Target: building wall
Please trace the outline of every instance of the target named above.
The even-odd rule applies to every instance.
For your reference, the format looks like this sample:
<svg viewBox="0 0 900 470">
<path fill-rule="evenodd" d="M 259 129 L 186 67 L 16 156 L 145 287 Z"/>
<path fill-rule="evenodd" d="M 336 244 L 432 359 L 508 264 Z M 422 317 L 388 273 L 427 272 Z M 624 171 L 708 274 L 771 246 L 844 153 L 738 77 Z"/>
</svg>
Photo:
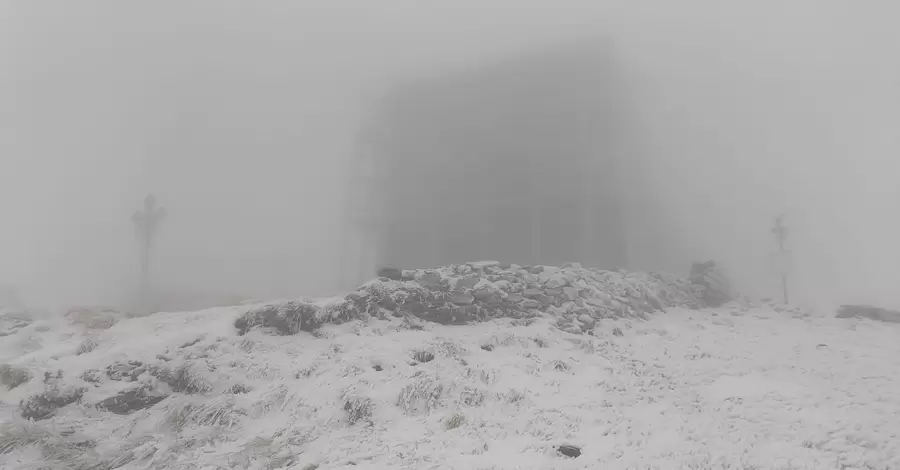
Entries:
<svg viewBox="0 0 900 470">
<path fill-rule="evenodd" d="M 380 263 L 416 268 L 487 259 L 524 264 L 560 264 L 573 261 L 606 268 L 628 265 L 623 213 L 622 144 L 619 138 L 617 100 L 610 58 L 605 45 L 597 43 L 550 50 L 498 64 L 398 87 L 383 100 L 373 119 L 372 159 L 387 167 L 388 178 L 371 190 L 369 198 L 383 203 L 378 211 L 384 227 L 377 251 Z"/>
</svg>

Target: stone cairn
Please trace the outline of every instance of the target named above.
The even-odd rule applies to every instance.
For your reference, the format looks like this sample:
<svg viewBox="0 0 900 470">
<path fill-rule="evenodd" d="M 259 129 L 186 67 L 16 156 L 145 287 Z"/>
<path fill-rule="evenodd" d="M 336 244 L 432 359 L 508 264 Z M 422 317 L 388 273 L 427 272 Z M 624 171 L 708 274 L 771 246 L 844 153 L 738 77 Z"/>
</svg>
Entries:
<svg viewBox="0 0 900 470">
<path fill-rule="evenodd" d="M 241 334 L 253 328 L 265 328 L 276 334 L 295 334 L 300 331 L 311 331 L 324 323 L 339 323 L 361 317 L 405 317 L 414 322 L 426 321 L 446 325 L 463 325 L 501 317 L 526 318 L 550 315 L 559 329 L 576 334 L 589 333 L 603 319 L 642 317 L 669 307 L 699 308 L 707 306 L 707 287 L 670 274 L 616 271 L 583 268 L 579 263 L 573 263 L 560 267 L 536 266 L 521 266 L 490 261 L 482 261 L 431 269 L 409 270 L 387 267 L 378 270 L 379 277 L 361 286 L 354 292 L 332 302 L 293 301 L 256 307 L 237 320 L 235 325 Z M 717 304 L 723 299 L 714 295 Z"/>
</svg>

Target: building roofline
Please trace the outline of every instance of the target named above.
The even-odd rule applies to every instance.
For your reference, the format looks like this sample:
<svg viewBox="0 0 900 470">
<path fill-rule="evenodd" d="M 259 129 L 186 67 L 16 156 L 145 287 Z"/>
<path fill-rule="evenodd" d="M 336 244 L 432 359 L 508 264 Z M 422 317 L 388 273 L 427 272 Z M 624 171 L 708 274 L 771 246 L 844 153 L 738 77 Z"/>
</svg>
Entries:
<svg viewBox="0 0 900 470">
<path fill-rule="evenodd" d="M 612 41 L 608 36 L 592 35 L 573 40 L 550 43 L 526 49 L 522 49 L 518 52 L 481 60 L 465 66 L 456 66 L 425 74 L 419 75 L 384 88 L 379 98 L 375 100 L 375 107 L 379 113 L 407 99 L 423 95 L 428 96 L 467 82 L 479 82 L 508 77 L 510 72 L 517 69 L 527 71 L 538 65 L 543 65 L 549 62 L 557 62 L 563 65 L 594 64 L 609 63 L 612 51 Z M 585 58 L 593 56 L 597 58 L 596 62 L 585 63 Z"/>
</svg>

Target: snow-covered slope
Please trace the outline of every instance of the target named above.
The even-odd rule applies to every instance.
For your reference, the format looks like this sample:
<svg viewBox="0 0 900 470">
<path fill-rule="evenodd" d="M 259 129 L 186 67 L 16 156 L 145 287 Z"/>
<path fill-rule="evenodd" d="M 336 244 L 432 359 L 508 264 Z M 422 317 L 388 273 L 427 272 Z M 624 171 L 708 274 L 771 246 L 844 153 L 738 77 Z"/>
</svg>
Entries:
<svg viewBox="0 0 900 470">
<path fill-rule="evenodd" d="M 676 308 L 642 318 L 599 319 L 589 335 L 563 331 L 551 313 L 521 319 L 497 318 L 473 325 L 447 326 L 400 317 L 368 317 L 289 336 L 273 336 L 257 329 L 240 336 L 235 323 L 249 307 L 162 314 L 107 322 L 88 316 L 32 323 L 1 339 L 0 468 L 159 469 L 335 469 L 515 469 L 681 468 L 698 469 L 900 469 L 900 384 L 900 347 L 897 326 L 852 319 L 823 318 L 731 304 L 719 309 L 691 310 Z M 578 447 L 578 457 L 563 456 L 559 446 Z M 141 404 L 135 412 L 115 401 L 114 397 Z"/>
</svg>

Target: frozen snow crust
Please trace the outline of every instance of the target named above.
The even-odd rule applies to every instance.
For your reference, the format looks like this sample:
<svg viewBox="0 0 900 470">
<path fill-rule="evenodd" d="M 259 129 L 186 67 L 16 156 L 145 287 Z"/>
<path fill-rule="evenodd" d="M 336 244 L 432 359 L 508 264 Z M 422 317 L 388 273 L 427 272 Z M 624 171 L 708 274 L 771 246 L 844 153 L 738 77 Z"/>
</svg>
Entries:
<svg viewBox="0 0 900 470">
<path fill-rule="evenodd" d="M 22 311 L 0 311 L 0 420 L 0 469 L 334 469 L 552 469 L 642 468 L 740 469 L 900 469 L 900 385 L 899 325 L 860 319 L 821 318 L 787 306 L 739 301 L 717 308 L 703 308 L 703 288 L 673 276 L 587 270 L 576 265 L 563 268 L 506 266 L 484 262 L 422 271 L 393 271 L 342 298 L 292 301 L 131 318 L 113 310 L 83 309 L 55 319 L 35 320 Z"/>
</svg>

